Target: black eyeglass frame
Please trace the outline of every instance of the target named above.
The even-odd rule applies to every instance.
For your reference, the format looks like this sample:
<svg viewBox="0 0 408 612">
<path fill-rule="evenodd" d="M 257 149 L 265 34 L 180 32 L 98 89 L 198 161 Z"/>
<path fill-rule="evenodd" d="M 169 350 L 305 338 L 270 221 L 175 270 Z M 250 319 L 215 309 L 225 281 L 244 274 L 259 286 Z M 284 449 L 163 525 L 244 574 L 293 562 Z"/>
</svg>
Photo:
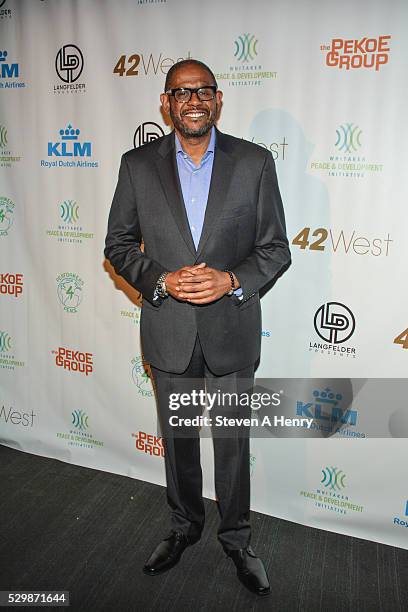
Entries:
<svg viewBox="0 0 408 612">
<path fill-rule="evenodd" d="M 217 86 L 213 85 L 207 85 L 196 88 L 182 87 L 170 89 L 165 92 L 167 95 L 171 95 L 175 98 L 177 91 L 190 91 L 190 97 L 185 102 L 189 102 L 193 93 L 196 94 L 200 101 L 208 101 L 214 99 L 217 91 L 218 91 Z M 204 89 L 211 89 L 213 93 L 213 97 L 207 100 L 202 100 L 200 97 L 198 92 Z"/>
</svg>

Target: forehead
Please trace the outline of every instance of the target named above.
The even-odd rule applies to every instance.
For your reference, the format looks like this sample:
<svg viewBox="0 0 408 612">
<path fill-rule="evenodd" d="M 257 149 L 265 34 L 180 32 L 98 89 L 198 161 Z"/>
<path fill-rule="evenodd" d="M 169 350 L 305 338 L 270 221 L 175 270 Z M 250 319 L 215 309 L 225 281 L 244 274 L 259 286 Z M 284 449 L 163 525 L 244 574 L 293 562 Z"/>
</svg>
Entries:
<svg viewBox="0 0 408 612">
<path fill-rule="evenodd" d="M 172 88 L 184 86 L 213 85 L 213 80 L 210 74 L 201 66 L 193 64 L 189 64 L 178 68 L 172 76 L 170 86 Z"/>
</svg>

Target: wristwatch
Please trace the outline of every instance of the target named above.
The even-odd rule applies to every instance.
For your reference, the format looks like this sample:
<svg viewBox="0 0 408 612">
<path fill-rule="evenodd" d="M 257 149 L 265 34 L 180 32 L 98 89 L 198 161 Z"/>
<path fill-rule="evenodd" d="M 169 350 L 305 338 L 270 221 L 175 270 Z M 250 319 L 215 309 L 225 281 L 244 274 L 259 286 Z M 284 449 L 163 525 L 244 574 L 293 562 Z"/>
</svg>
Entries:
<svg viewBox="0 0 408 612">
<path fill-rule="evenodd" d="M 157 295 L 161 298 L 165 298 L 169 295 L 167 291 L 165 281 L 166 277 L 168 274 L 168 272 L 163 272 L 160 276 L 158 280 L 156 285 L 156 289 Z"/>
</svg>

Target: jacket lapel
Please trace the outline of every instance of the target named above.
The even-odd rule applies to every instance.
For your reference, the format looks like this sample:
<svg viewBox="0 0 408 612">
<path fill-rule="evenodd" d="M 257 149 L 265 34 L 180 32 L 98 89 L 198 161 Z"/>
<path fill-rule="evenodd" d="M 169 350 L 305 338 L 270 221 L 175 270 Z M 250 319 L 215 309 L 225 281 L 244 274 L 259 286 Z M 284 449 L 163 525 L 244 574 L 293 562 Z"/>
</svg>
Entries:
<svg viewBox="0 0 408 612">
<path fill-rule="evenodd" d="M 195 247 L 191 233 L 186 212 L 181 189 L 176 162 L 175 155 L 174 131 L 164 138 L 159 148 L 159 152 L 160 156 L 156 162 L 163 190 L 165 194 L 169 207 L 178 226 L 180 232 L 187 246 L 194 256 L 196 255 Z"/>
<path fill-rule="evenodd" d="M 223 208 L 226 201 L 234 167 L 234 161 L 229 150 L 223 134 L 216 129 L 216 139 L 215 154 L 209 193 L 203 228 L 197 250 L 196 257 L 197 262 L 214 227 L 221 214 Z"/>
</svg>

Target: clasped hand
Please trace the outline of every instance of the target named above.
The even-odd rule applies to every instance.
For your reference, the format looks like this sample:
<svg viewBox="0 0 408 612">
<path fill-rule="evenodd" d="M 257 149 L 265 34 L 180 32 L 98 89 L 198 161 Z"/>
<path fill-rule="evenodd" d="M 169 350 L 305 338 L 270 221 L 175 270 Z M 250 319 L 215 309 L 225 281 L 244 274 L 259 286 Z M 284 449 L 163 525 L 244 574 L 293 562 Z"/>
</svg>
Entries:
<svg viewBox="0 0 408 612">
<path fill-rule="evenodd" d="M 230 291 L 231 287 L 230 277 L 228 273 L 209 267 L 204 262 L 193 266 L 187 266 L 170 273 L 166 276 L 166 288 L 168 293 L 173 297 L 181 301 L 185 301 L 194 304 L 205 304 L 210 303 L 218 299 Z M 240 285 L 236 279 L 236 288 Z"/>
</svg>

